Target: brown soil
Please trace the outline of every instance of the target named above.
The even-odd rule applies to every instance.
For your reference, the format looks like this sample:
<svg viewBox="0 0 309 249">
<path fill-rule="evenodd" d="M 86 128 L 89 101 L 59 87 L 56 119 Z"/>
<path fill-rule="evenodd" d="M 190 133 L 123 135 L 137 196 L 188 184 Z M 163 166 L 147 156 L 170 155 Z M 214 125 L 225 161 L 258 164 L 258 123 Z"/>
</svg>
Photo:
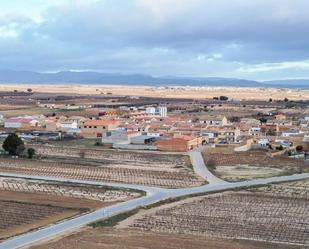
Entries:
<svg viewBox="0 0 309 249">
<path fill-rule="evenodd" d="M 83 230 L 70 235 L 57 241 L 47 242 L 44 244 L 31 247 L 31 249 L 68 249 L 66 248 L 75 249 L 278 249 L 276 248 L 285 249 L 296 249 L 300 247 L 289 245 L 287 246 L 267 243 L 243 241 L 219 239 L 221 240 L 212 239 L 202 236 L 175 235 L 149 232 L 144 232 L 127 229 L 101 228 L 86 228 Z"/>
<path fill-rule="evenodd" d="M 13 191 L 0 191 L 0 200 L 15 201 L 25 202 L 29 203 L 38 204 L 58 206 L 70 208 L 85 208 L 95 210 L 93 209 L 101 208 L 106 206 L 116 204 L 112 202 L 106 203 L 100 201 L 85 199 L 87 198 L 81 198 L 63 197 L 45 194 L 39 193 L 34 194 L 34 193 L 17 192 L 17 191 L 11 192 Z"/>
<path fill-rule="evenodd" d="M 77 215 L 84 211 L 93 210 L 117 203 L 113 202 L 106 203 L 99 201 L 80 198 L 63 197 L 38 193 L 39 194 L 11 191 L 0 191 L 0 203 L 2 202 L 12 206 L 14 210 L 6 210 L 11 213 L 6 218 L 6 220 L 0 220 L 0 241 L 13 236 L 24 233 L 30 230 L 45 226 Z M 40 213 L 42 209 L 46 210 L 46 214 L 44 214 L 38 218 L 32 218 L 31 214 L 26 211 L 23 207 L 25 205 L 30 207 Z M 21 222 L 19 213 L 22 213 L 22 220 Z M 54 209 L 58 210 L 55 212 L 52 210 Z M 17 212 L 15 217 L 14 212 Z"/>
</svg>

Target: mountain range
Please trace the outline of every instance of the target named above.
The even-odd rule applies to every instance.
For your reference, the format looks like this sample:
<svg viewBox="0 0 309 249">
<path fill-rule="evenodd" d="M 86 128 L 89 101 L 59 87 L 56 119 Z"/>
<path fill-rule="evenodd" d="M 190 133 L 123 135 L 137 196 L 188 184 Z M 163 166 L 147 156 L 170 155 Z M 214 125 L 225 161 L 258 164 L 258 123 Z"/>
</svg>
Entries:
<svg viewBox="0 0 309 249">
<path fill-rule="evenodd" d="M 78 72 L 72 71 L 64 71 L 53 73 L 42 73 L 29 71 L 0 70 L 0 83 L 22 83 L 45 84 L 51 83 L 56 84 L 70 83 L 73 84 L 111 84 L 142 85 L 165 86 L 170 86 L 174 85 L 181 86 L 224 86 L 247 87 L 265 87 L 288 88 L 296 88 L 309 89 L 309 79 L 271 80 L 273 81 L 257 81 L 234 78 L 210 77 L 177 77 L 171 76 L 161 77 L 157 77 L 141 74 L 102 73 L 89 71 Z"/>
</svg>

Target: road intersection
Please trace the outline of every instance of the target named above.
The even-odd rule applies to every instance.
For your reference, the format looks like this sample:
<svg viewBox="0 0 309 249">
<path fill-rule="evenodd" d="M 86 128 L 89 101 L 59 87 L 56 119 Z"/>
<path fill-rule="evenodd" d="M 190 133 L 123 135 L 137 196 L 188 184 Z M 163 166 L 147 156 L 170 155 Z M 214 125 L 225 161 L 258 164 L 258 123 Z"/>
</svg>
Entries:
<svg viewBox="0 0 309 249">
<path fill-rule="evenodd" d="M 15 177 L 28 179 L 54 181 L 79 184 L 107 186 L 119 188 L 135 189 L 147 192 L 145 196 L 107 207 L 99 209 L 93 212 L 89 213 L 67 220 L 24 234 L 15 237 L 1 243 L 0 244 L 0 249 L 9 249 L 26 247 L 44 240 L 49 239 L 67 232 L 72 231 L 93 222 L 124 212 L 140 207 L 149 205 L 166 199 L 198 194 L 215 192 L 245 187 L 257 186 L 266 184 L 305 179 L 309 178 L 309 173 L 286 176 L 275 177 L 238 182 L 226 182 L 216 177 L 206 168 L 200 151 L 191 151 L 190 156 L 195 172 L 200 176 L 207 180 L 208 184 L 203 186 L 179 189 L 169 189 L 139 185 L 104 182 L 57 178 L 28 175 L 5 173 L 0 173 L 0 176 L 9 177 Z"/>
</svg>

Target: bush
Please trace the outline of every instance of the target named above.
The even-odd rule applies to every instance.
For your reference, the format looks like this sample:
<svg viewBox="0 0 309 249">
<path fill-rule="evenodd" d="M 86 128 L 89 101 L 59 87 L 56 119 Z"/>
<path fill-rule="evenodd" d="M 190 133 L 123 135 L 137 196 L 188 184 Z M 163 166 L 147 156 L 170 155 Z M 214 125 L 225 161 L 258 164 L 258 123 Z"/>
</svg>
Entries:
<svg viewBox="0 0 309 249">
<path fill-rule="evenodd" d="M 30 148 L 27 150 L 28 158 L 31 159 L 32 159 L 35 154 L 36 153 L 34 148 Z"/>
<path fill-rule="evenodd" d="M 79 153 L 79 157 L 83 159 L 85 158 L 85 154 L 86 154 L 84 150 L 81 150 Z"/>
<path fill-rule="evenodd" d="M 209 159 L 206 163 L 207 168 L 212 169 L 210 170 L 215 170 L 216 168 L 216 161 L 213 159 Z"/>
<path fill-rule="evenodd" d="M 228 99 L 228 97 L 224 96 L 220 96 L 219 99 L 221 101 L 227 101 Z"/>
<path fill-rule="evenodd" d="M 21 155 L 23 152 L 25 148 L 24 146 L 24 142 L 22 140 L 17 134 L 13 133 L 6 138 L 2 145 L 3 149 L 11 155 L 17 156 L 15 155 Z"/>
<path fill-rule="evenodd" d="M 298 145 L 297 147 L 296 145 L 296 151 L 298 152 L 302 152 L 303 150 L 303 146 L 302 145 Z"/>
</svg>

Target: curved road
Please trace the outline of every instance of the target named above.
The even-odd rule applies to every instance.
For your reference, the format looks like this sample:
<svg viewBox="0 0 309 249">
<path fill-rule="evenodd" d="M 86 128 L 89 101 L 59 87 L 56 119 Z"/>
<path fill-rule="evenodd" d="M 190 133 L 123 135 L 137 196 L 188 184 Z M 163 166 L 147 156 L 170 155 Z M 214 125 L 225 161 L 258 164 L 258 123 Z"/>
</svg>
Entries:
<svg viewBox="0 0 309 249">
<path fill-rule="evenodd" d="M 146 196 L 100 209 L 90 213 L 74 218 L 67 220 L 21 235 L 0 243 L 0 249 L 8 249 L 19 248 L 31 245 L 37 242 L 68 232 L 93 222 L 124 212 L 143 206 L 147 205 L 169 198 L 179 197 L 193 194 L 204 193 L 227 190 L 243 187 L 247 187 L 280 182 L 305 179 L 309 177 L 309 173 L 295 175 L 276 177 L 231 183 L 226 182 L 214 176 L 206 167 L 202 159 L 201 152 L 197 151 L 191 151 L 190 155 L 192 163 L 197 174 L 199 175 L 209 182 L 209 184 L 197 187 L 178 189 L 168 189 L 138 185 L 91 181 L 85 181 L 70 179 L 62 179 L 50 177 L 33 176 L 18 174 L 4 173 L 0 173 L 0 176 L 16 177 L 39 180 L 45 180 L 76 183 L 81 184 L 108 186 L 120 188 L 138 189 L 146 192 Z"/>
<path fill-rule="evenodd" d="M 209 184 L 221 184 L 225 183 L 225 181 L 217 177 L 211 173 L 205 165 L 203 157 L 201 152 L 197 150 L 192 150 L 194 151 L 190 151 L 189 153 L 191 160 L 195 173 L 203 178 L 208 181 Z"/>
</svg>

